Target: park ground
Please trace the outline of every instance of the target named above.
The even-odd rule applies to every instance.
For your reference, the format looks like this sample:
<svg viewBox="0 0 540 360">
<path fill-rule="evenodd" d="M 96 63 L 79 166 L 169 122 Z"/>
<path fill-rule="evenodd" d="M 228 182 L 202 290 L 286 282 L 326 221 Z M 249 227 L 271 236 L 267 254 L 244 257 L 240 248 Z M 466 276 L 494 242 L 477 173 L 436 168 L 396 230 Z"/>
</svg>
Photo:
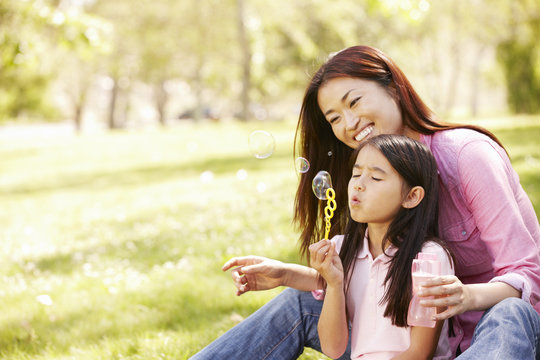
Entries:
<svg viewBox="0 0 540 360">
<path fill-rule="evenodd" d="M 0 299 L 3 310 L 0 314 L 0 359 L 185 359 L 275 296 L 281 289 L 237 296 L 229 275 L 220 270 L 223 263 L 232 256 L 258 254 L 286 261 L 300 261 L 297 252 L 297 235 L 291 222 L 295 189 L 298 179 L 292 150 L 295 126 L 293 121 L 278 122 L 182 124 L 173 128 L 107 132 L 80 135 L 47 133 L 29 136 L 18 134 L 3 136 L 0 145 Z M 540 116 L 516 116 L 473 121 L 495 132 L 506 147 L 538 214 L 540 209 Z M 256 159 L 248 149 L 248 135 L 261 129 L 273 134 L 276 149 L 268 159 Z M 323 355 L 307 350 L 301 359 L 323 359 Z"/>
</svg>

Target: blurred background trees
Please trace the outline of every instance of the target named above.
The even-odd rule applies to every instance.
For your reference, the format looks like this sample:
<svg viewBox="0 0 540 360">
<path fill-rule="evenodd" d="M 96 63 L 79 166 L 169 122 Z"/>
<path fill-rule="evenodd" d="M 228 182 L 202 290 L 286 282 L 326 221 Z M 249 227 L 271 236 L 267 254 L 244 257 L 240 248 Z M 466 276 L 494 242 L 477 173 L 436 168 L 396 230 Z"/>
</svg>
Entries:
<svg viewBox="0 0 540 360">
<path fill-rule="evenodd" d="M 33 120 L 72 121 L 78 130 L 91 123 L 114 128 L 158 123 L 164 125 L 187 118 L 198 120 L 205 118 L 216 120 L 234 118 L 248 120 L 276 119 L 297 114 L 299 102 L 308 78 L 328 54 L 352 45 L 367 44 L 380 48 L 396 60 L 431 107 L 442 116 L 491 114 L 499 112 L 531 113 L 540 112 L 540 3 L 536 0 L 472 0 L 465 2 L 450 0 L 338 0 L 334 1 L 304 0 L 292 1 L 234 0 L 0 0 L 0 122 Z"/>
</svg>

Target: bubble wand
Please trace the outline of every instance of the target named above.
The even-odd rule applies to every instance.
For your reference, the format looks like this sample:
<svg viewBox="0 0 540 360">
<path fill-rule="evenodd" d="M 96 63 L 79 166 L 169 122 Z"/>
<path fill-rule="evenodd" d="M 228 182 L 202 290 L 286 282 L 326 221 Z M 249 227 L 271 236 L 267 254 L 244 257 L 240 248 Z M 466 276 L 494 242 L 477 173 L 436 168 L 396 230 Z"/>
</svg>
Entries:
<svg viewBox="0 0 540 360">
<path fill-rule="evenodd" d="M 327 204 L 324 210 L 326 226 L 325 224 L 325 234 L 324 239 L 328 240 L 328 237 L 330 232 L 331 224 L 331 220 L 333 216 L 335 209 L 336 211 L 337 205 L 335 199 L 335 191 L 330 186 L 326 191 Z"/>
</svg>

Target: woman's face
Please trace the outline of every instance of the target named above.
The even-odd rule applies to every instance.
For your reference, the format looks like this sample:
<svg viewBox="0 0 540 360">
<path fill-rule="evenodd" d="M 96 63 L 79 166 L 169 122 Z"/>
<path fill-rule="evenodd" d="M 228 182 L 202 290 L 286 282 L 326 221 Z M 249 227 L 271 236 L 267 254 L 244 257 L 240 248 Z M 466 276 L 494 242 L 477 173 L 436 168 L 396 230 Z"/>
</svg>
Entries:
<svg viewBox="0 0 540 360">
<path fill-rule="evenodd" d="M 389 92 L 375 81 L 343 77 L 329 80 L 319 88 L 318 97 L 318 104 L 327 121 L 331 124 L 333 132 L 338 139 L 351 148 L 355 148 L 365 139 L 381 134 L 393 134 L 406 135 L 400 110 L 396 101 Z"/>
</svg>

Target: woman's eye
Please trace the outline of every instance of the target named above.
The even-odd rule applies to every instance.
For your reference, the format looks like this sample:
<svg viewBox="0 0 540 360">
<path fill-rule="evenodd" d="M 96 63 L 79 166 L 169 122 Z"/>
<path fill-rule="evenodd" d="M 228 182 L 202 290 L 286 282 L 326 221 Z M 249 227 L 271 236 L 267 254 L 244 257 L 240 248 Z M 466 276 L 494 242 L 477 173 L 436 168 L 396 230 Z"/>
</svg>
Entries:
<svg viewBox="0 0 540 360">
<path fill-rule="evenodd" d="M 353 99 L 350 104 L 350 107 L 352 107 L 356 105 L 361 98 L 362 97 L 358 97 L 354 99 Z"/>
<path fill-rule="evenodd" d="M 380 181 L 383 179 L 379 178 L 372 177 L 373 180 L 376 181 Z"/>
<path fill-rule="evenodd" d="M 332 118 L 328 121 L 332 124 L 339 120 L 339 117 L 333 117 L 335 118 Z"/>
</svg>

